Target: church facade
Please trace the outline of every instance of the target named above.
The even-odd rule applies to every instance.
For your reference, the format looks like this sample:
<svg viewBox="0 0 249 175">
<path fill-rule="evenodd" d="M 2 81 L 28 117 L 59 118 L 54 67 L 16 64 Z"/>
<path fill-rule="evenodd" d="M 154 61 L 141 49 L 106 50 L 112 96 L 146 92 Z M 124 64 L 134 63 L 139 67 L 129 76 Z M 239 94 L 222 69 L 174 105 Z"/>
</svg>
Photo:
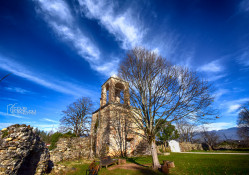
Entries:
<svg viewBox="0 0 249 175">
<path fill-rule="evenodd" d="M 100 105 L 99 109 L 92 113 L 91 134 L 91 146 L 92 152 L 96 157 L 107 156 L 105 155 L 114 156 L 118 156 L 123 155 L 130 156 L 140 154 L 144 154 L 148 153 L 149 148 L 146 143 L 140 135 L 134 133 L 144 134 L 143 132 L 135 127 L 137 126 L 132 119 L 132 107 L 130 106 L 129 83 L 117 77 L 111 77 L 101 86 L 101 92 Z"/>
</svg>

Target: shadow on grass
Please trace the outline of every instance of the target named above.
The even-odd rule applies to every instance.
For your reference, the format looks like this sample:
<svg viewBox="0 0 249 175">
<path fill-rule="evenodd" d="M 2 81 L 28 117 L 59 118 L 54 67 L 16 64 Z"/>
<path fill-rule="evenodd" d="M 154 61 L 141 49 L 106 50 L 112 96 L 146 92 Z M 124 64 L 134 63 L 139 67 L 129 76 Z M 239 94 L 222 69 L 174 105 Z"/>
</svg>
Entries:
<svg viewBox="0 0 249 175">
<path fill-rule="evenodd" d="M 142 174 L 149 175 L 161 175 L 162 173 L 158 171 L 155 171 L 147 168 L 145 169 L 141 169 L 138 171 Z"/>
<path fill-rule="evenodd" d="M 137 158 L 136 157 L 132 157 L 130 158 L 126 158 L 127 161 L 131 163 L 137 164 L 138 165 L 142 167 L 136 170 L 139 171 L 139 174 L 145 174 L 156 175 L 160 175 L 163 173 L 159 170 L 154 170 L 153 171 L 152 166 L 148 166 L 148 163 L 147 165 L 141 164 L 136 161 Z"/>
<path fill-rule="evenodd" d="M 138 165 L 144 167 L 148 167 L 150 166 L 146 166 L 137 162 L 136 159 L 136 157 L 132 157 L 130 158 L 126 158 L 126 160 L 130 162 Z"/>
<path fill-rule="evenodd" d="M 117 175 L 121 174 L 132 175 L 162 175 L 162 173 L 158 171 L 155 171 L 147 167 L 142 167 L 142 166 L 135 169 L 133 167 L 132 169 L 126 168 L 125 169 L 121 168 L 114 169 L 112 170 L 103 168 L 99 173 L 101 175 Z"/>
</svg>

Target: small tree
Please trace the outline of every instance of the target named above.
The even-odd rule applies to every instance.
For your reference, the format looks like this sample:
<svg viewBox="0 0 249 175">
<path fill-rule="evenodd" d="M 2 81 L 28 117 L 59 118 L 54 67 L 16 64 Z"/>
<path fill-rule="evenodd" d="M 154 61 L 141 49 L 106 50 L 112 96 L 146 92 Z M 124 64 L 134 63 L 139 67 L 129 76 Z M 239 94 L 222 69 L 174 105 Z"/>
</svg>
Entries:
<svg viewBox="0 0 249 175">
<path fill-rule="evenodd" d="M 173 140 L 178 138 L 179 136 L 178 132 L 175 127 L 175 126 L 169 123 L 169 124 L 164 127 L 162 127 L 160 131 L 157 134 L 157 138 L 159 142 L 163 143 L 164 147 L 167 147 L 167 143 L 169 140 Z M 166 123 L 165 121 L 162 122 Z"/>
<path fill-rule="evenodd" d="M 75 102 L 69 105 L 65 111 L 62 111 L 64 116 L 62 118 L 60 121 L 62 126 L 61 129 L 65 132 L 71 131 L 72 132 L 78 137 L 81 136 L 87 136 L 89 132 L 90 120 L 90 115 L 92 111 L 92 107 L 93 105 L 92 101 L 88 98 L 84 97 L 82 97 Z"/>
<path fill-rule="evenodd" d="M 213 150 L 215 145 L 218 143 L 219 139 L 219 137 L 215 131 L 208 131 L 207 128 L 203 127 L 203 131 L 201 133 L 202 138 L 207 145 L 208 145 L 210 150 Z"/>
<path fill-rule="evenodd" d="M 40 136 L 41 140 L 45 142 L 46 143 L 51 143 L 51 137 L 52 133 L 50 132 L 46 132 L 42 130 L 39 130 L 37 127 L 35 130 L 36 134 L 38 134 Z"/>
<path fill-rule="evenodd" d="M 195 130 L 196 126 L 196 124 L 195 123 L 191 123 L 185 120 L 178 120 L 176 123 L 176 127 L 179 133 L 179 141 L 182 142 L 193 142 L 193 138 L 196 134 Z"/>
<path fill-rule="evenodd" d="M 238 128 L 239 126 L 237 133 L 238 131 L 238 135 L 246 142 L 249 142 L 249 103 L 244 104 L 246 105 L 241 106 L 237 122 Z"/>
<path fill-rule="evenodd" d="M 133 113 L 133 118 L 139 129 L 143 130 L 144 134 L 143 136 L 148 142 L 151 148 L 151 151 L 153 163 L 153 168 L 158 169 L 160 165 L 157 154 L 155 138 L 161 127 L 161 122 L 156 122 L 157 119 L 167 121 L 167 124 L 183 118 L 192 118 L 193 120 L 197 120 L 207 118 L 207 116 L 212 114 L 215 112 L 210 107 L 213 100 L 211 93 L 211 88 L 208 82 L 199 78 L 196 72 L 190 71 L 189 69 L 178 66 L 173 66 L 165 59 L 153 52 L 142 48 L 135 48 L 130 51 L 120 65 L 119 70 L 119 77 L 128 82 L 130 87 L 130 96 L 131 104 L 134 108 Z"/>
</svg>

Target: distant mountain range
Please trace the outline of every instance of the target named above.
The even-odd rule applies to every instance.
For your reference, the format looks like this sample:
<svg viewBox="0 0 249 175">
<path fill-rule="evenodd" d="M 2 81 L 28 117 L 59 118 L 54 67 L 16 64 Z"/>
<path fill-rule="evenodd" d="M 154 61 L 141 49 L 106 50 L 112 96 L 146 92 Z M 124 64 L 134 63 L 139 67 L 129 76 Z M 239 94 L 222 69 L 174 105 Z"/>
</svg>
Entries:
<svg viewBox="0 0 249 175">
<path fill-rule="evenodd" d="M 219 140 L 228 140 L 226 139 L 231 140 L 240 140 L 240 138 L 238 134 L 237 133 L 238 128 L 237 127 L 234 127 L 230 128 L 221 130 L 217 130 L 209 131 L 210 132 L 214 132 L 219 136 Z M 196 133 L 198 134 L 193 138 L 198 139 L 202 137 L 200 133 Z"/>
<path fill-rule="evenodd" d="M 226 139 L 233 140 L 240 140 L 240 138 L 238 134 L 237 133 L 238 128 L 237 127 L 234 127 L 230 128 L 221 130 L 213 131 L 211 132 L 216 132 L 217 134 L 220 138 L 220 140 L 228 140 Z"/>
</svg>

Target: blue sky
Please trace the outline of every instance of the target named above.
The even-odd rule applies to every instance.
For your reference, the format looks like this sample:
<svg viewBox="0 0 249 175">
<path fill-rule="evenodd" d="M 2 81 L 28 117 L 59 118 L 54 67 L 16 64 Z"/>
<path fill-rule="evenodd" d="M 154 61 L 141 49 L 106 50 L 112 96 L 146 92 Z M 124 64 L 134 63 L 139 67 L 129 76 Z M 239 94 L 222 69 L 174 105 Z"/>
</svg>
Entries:
<svg viewBox="0 0 249 175">
<path fill-rule="evenodd" d="M 28 1 L 10 0 L 12 1 L 0 1 L 0 77 L 12 72 L 12 74 L 2 81 L 0 85 L 0 128 L 16 123 L 25 123 L 48 131 L 58 127 L 59 121 L 62 116 L 61 112 L 66 106 L 82 96 L 89 97 L 94 101 L 96 110 L 98 108 L 101 89 L 101 86 L 109 76 L 115 74 L 119 63 L 125 56 L 126 51 L 135 46 L 141 46 L 155 51 L 169 60 L 174 64 L 186 66 L 196 71 L 216 88 L 215 95 L 216 95 L 215 106 L 221 111 L 221 117 L 209 125 L 210 129 L 222 129 L 236 126 L 237 112 L 238 106 L 249 100 L 249 0 L 229 0 L 211 1 L 207 0 L 145 1 L 111 1 L 105 0 L 101 1 L 79 0 L 68 1 L 62 0 L 32 0 Z M 7 109 L 7 105 L 33 110 L 34 114 L 11 114 Z"/>
</svg>

